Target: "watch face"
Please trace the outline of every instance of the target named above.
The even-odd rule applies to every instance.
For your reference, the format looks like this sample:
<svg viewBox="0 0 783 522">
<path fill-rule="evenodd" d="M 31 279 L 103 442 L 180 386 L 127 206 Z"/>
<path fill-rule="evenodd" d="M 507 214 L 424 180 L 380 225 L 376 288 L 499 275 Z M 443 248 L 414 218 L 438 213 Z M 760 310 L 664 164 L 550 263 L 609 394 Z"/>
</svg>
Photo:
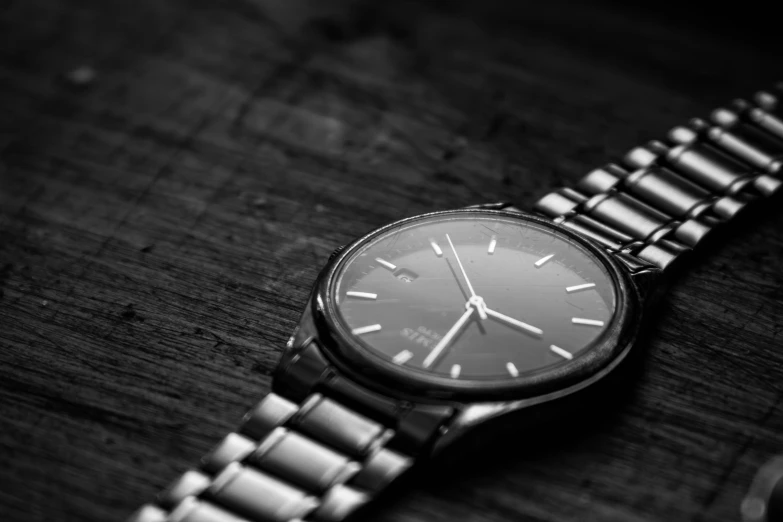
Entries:
<svg viewBox="0 0 783 522">
<path fill-rule="evenodd" d="M 413 375 L 434 377 L 443 382 L 481 385 L 488 382 L 520 383 L 553 371 L 562 375 L 591 357 L 599 339 L 611 325 L 616 312 L 616 283 L 605 263 L 571 233 L 537 219 L 490 211 L 454 211 L 427 215 L 392 225 L 349 250 L 333 276 L 329 292 L 336 321 L 354 346 L 387 368 Z"/>
</svg>

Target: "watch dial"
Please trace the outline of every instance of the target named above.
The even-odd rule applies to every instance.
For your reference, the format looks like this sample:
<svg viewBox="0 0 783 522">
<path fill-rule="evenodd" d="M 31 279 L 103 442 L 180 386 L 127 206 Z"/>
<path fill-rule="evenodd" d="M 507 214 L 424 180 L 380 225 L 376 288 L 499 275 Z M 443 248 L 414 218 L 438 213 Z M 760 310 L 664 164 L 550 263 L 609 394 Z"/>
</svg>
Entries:
<svg viewBox="0 0 783 522">
<path fill-rule="evenodd" d="M 476 212 L 431 215 L 388 230 L 355 251 L 344 263 L 333 286 L 335 303 L 345 327 L 369 350 L 392 364 L 457 380 L 521 379 L 527 374 L 556 365 L 566 364 L 586 353 L 612 320 L 615 306 L 614 282 L 604 266 L 592 253 L 560 231 L 523 218 Z"/>
</svg>

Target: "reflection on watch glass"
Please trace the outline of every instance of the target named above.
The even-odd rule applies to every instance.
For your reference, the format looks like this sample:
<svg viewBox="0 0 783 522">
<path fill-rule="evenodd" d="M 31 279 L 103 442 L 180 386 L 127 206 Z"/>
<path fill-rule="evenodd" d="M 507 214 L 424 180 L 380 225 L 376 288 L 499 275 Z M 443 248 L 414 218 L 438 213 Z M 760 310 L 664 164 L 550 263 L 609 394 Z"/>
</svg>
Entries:
<svg viewBox="0 0 783 522">
<path fill-rule="evenodd" d="M 436 214 L 389 230 L 357 250 L 343 266 L 334 286 L 337 306 L 343 323 L 368 349 L 394 364 L 455 379 L 512 379 L 554 365 L 565 364 L 584 353 L 610 323 L 614 310 L 614 283 L 603 265 L 586 249 L 559 232 L 533 222 L 490 214 Z"/>
</svg>

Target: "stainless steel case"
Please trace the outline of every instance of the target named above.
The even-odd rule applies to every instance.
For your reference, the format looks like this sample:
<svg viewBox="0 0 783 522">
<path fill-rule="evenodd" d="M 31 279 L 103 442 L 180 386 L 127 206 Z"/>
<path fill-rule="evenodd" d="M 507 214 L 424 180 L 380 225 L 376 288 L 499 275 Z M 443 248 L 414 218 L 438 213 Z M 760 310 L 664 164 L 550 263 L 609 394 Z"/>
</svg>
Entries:
<svg viewBox="0 0 783 522">
<path fill-rule="evenodd" d="M 546 403 L 575 393 L 599 381 L 612 372 L 633 348 L 643 321 L 644 302 L 653 281 L 661 271 L 653 267 L 624 262 L 623 257 L 612 254 L 576 233 L 547 219 L 524 212 L 486 209 L 479 207 L 422 214 L 395 222 L 373 231 L 336 252 L 319 275 L 303 316 L 287 347 L 279 366 L 284 367 L 297 357 L 298 352 L 314 341 L 324 357 L 342 376 L 374 393 L 396 400 L 427 404 L 443 404 L 454 406 L 457 411 L 449 429 L 435 443 L 435 449 L 441 449 L 471 426 L 502 414 Z M 332 295 L 332 285 L 341 267 L 356 249 L 389 229 L 427 217 L 454 213 L 467 214 L 490 214 L 523 220 L 554 229 L 581 245 L 603 263 L 615 283 L 616 311 L 609 327 L 593 344 L 591 357 L 577 358 L 570 363 L 542 371 L 529 378 L 497 382 L 476 381 L 456 382 L 452 379 L 410 371 L 383 360 L 362 346 L 337 318 Z"/>
</svg>

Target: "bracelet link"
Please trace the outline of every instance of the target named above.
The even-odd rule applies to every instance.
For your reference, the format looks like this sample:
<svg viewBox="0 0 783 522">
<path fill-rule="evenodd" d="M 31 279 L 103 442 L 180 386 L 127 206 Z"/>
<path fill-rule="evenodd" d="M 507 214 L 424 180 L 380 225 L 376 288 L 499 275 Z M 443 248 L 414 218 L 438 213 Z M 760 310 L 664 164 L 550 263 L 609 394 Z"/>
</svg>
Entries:
<svg viewBox="0 0 783 522">
<path fill-rule="evenodd" d="M 777 174 L 783 167 L 783 155 L 778 142 L 774 137 L 751 125 L 742 123 L 737 119 L 726 116 L 726 112 L 718 112 L 715 116 L 722 125 L 714 126 L 699 118 L 692 119 L 686 127 L 679 127 L 670 132 L 669 138 L 677 144 L 683 144 L 692 142 L 697 139 L 709 142 L 749 164 L 756 168 L 771 174 Z"/>
<path fill-rule="evenodd" d="M 780 114 L 783 97 L 783 84 L 778 84 L 773 92 L 757 92 L 753 103 L 737 100 L 712 112 L 709 122 L 695 117 L 688 124 L 672 128 L 667 137 L 669 144 L 653 141 L 629 151 L 619 165 L 612 163 L 588 173 L 574 188 L 562 188 L 540 199 L 534 207 L 535 211 L 594 240 L 610 251 L 631 255 L 664 269 L 680 256 L 703 241 L 710 232 L 736 216 L 753 201 L 765 198 L 781 190 L 782 181 L 776 177 L 783 169 L 783 119 Z"/>
<path fill-rule="evenodd" d="M 678 219 L 685 219 L 698 216 L 713 214 L 723 221 L 730 219 L 745 206 L 747 198 L 735 198 L 730 195 L 717 195 L 701 185 L 669 167 L 672 150 L 661 142 L 651 142 L 646 146 L 634 148 L 624 157 L 624 162 L 632 168 L 638 169 L 630 175 L 627 184 L 630 191 L 660 210 Z M 723 173 L 729 180 L 729 186 L 736 185 L 738 179 L 749 183 L 753 179 L 749 176 L 743 177 Z M 703 159 L 697 172 L 701 178 L 714 179 L 709 170 L 705 170 Z"/>
<path fill-rule="evenodd" d="M 412 465 L 413 457 L 385 447 L 396 432 L 316 392 L 298 404 L 271 392 L 247 413 L 238 433 L 230 433 L 203 458 L 201 470 L 188 470 L 158 496 L 156 505 L 145 505 L 130 517 L 129 522 L 300 522 L 305 518 L 311 522 L 338 522 L 362 505 Z M 425 426 L 427 433 L 437 429 L 452 412 L 423 412 L 435 421 L 433 425 L 411 420 L 415 426 Z M 407 416 L 399 419 L 401 429 L 405 432 Z"/>
</svg>

